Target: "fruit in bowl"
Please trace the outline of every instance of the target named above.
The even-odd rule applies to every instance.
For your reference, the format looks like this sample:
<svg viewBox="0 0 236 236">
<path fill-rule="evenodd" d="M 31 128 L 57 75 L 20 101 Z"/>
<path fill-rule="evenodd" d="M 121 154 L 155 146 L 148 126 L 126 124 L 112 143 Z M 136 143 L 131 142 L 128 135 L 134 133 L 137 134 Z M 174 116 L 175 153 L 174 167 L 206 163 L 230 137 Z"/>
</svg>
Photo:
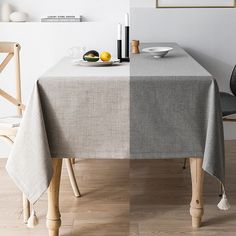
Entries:
<svg viewBox="0 0 236 236">
<path fill-rule="evenodd" d="M 91 51 L 86 52 L 83 57 L 83 60 L 89 62 L 97 62 L 99 59 L 99 54 L 98 52 L 94 50 L 89 50 Z"/>
<path fill-rule="evenodd" d="M 111 57 L 111 54 L 109 52 L 103 51 L 105 52 L 101 52 L 100 57 L 100 58 L 103 62 L 107 62 L 110 61 Z"/>
</svg>

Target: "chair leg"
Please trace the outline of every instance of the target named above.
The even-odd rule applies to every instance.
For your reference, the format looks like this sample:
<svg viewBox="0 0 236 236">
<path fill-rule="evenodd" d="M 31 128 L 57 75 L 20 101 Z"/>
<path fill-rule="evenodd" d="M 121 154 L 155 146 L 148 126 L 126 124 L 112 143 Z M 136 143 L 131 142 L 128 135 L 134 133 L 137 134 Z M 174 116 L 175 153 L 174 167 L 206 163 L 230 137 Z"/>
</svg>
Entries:
<svg viewBox="0 0 236 236">
<path fill-rule="evenodd" d="M 71 158 L 72 165 L 73 164 L 75 164 L 75 158 Z"/>
<path fill-rule="evenodd" d="M 23 219 L 25 224 L 27 223 L 30 216 L 30 203 L 28 199 L 26 197 L 24 193 L 23 196 Z"/>
<path fill-rule="evenodd" d="M 219 197 L 222 197 L 223 195 L 223 188 L 222 184 L 220 184 L 220 188 Z"/>
<path fill-rule="evenodd" d="M 186 157 L 184 160 L 184 163 L 182 169 L 186 169 L 187 159 Z"/>
<path fill-rule="evenodd" d="M 75 176 L 71 160 L 69 158 L 65 158 L 66 165 L 70 181 L 71 185 L 72 188 L 74 193 L 75 197 L 81 197 L 81 194 L 78 187 Z"/>
</svg>

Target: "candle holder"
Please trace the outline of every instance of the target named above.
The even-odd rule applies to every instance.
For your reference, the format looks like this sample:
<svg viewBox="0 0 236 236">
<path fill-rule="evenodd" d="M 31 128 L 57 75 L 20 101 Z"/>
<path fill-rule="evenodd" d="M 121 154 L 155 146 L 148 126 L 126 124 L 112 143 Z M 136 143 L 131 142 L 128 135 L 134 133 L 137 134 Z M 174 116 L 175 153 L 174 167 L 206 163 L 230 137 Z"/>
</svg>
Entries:
<svg viewBox="0 0 236 236">
<path fill-rule="evenodd" d="M 126 58 L 123 58 L 122 57 L 121 62 L 130 62 L 130 58 L 124 57 Z"/>
<path fill-rule="evenodd" d="M 132 50 L 130 51 L 134 54 L 139 54 L 140 53 L 139 46 L 139 40 L 132 40 L 131 44 Z"/>
<path fill-rule="evenodd" d="M 122 61 L 122 40 L 118 39 L 117 42 L 117 57 L 121 63 Z"/>
<path fill-rule="evenodd" d="M 130 61 L 129 56 L 129 26 L 127 26 L 129 25 L 125 26 L 125 58 L 121 59 L 125 62 L 129 62 Z"/>
<path fill-rule="evenodd" d="M 130 51 L 129 44 L 129 15 L 130 14 L 126 13 L 125 18 L 125 56 L 123 59 L 122 54 L 122 26 L 119 22 L 118 27 L 118 32 L 117 49 L 117 57 L 120 62 L 128 62 L 130 61 L 129 54 L 129 49 Z"/>
<path fill-rule="evenodd" d="M 129 53 L 129 26 L 125 26 L 125 56 L 123 59 L 122 54 L 122 40 L 117 40 L 117 56 L 121 64 L 121 62 L 130 62 Z"/>
</svg>

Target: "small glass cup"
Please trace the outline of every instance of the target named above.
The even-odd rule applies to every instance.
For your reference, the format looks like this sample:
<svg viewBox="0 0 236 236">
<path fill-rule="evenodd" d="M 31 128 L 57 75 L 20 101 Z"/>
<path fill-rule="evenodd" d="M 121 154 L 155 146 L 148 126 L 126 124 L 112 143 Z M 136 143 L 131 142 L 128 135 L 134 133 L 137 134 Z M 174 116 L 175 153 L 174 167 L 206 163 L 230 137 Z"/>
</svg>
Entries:
<svg viewBox="0 0 236 236">
<path fill-rule="evenodd" d="M 68 50 L 68 56 L 74 59 L 78 59 L 81 60 L 86 51 L 86 47 L 73 47 L 69 49 Z"/>
</svg>

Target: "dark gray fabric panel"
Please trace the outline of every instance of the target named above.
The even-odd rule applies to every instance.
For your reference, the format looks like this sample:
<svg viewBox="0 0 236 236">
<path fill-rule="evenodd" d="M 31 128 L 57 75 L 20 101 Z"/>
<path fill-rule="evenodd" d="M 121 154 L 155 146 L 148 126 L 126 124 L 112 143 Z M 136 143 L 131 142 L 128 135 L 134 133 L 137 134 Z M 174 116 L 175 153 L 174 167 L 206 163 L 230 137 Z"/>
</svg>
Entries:
<svg viewBox="0 0 236 236">
<path fill-rule="evenodd" d="M 166 57 L 159 59 L 154 59 L 151 55 L 142 53 L 138 55 L 132 55 L 131 59 L 130 96 L 130 145 L 131 159 L 145 158 L 149 159 L 154 158 L 172 158 L 195 157 L 203 157 L 203 169 L 224 183 L 224 147 L 223 130 L 219 91 L 216 82 L 208 72 L 202 67 L 182 49 L 176 44 L 152 44 L 142 44 L 141 49 L 145 47 L 159 46 L 163 45 L 173 47 L 173 49 Z"/>
</svg>

